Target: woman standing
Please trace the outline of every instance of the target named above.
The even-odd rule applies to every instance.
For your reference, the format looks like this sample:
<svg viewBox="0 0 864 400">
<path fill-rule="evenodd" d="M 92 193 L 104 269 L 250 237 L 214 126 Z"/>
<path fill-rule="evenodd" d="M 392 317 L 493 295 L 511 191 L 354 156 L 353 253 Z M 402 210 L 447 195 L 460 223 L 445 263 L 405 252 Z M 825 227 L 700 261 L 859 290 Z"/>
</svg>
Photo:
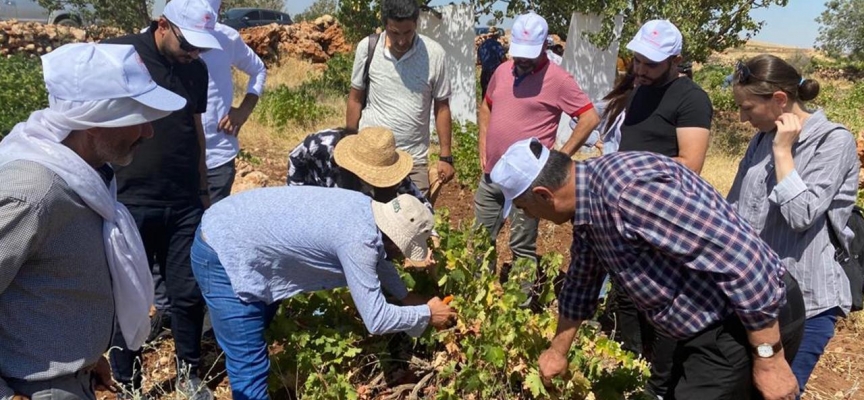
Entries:
<svg viewBox="0 0 864 400">
<path fill-rule="evenodd" d="M 803 78 L 790 64 L 775 56 L 764 54 L 738 64 L 733 79 L 733 94 L 740 111 L 741 122 L 750 122 L 759 131 L 752 140 L 741 162 L 728 199 L 761 236 L 778 254 L 798 281 L 804 296 L 807 317 L 803 340 L 791 367 L 798 380 L 801 392 L 829 340 L 833 337 L 836 320 L 850 312 L 851 298 L 849 283 L 841 266 L 835 259 L 835 247 L 832 243 L 832 235 L 848 243 L 844 229 L 856 200 L 859 165 L 854 137 L 846 128 L 829 120 L 822 110 L 810 111 L 805 108 L 804 102 L 814 99 L 819 94 L 819 84 L 815 80 Z"/>
</svg>

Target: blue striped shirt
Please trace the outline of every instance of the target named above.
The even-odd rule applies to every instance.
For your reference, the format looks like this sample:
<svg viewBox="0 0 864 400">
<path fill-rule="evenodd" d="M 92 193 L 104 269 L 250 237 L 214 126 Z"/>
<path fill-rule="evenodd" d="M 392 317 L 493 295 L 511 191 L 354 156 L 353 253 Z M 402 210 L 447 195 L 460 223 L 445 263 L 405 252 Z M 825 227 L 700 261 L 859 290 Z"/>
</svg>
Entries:
<svg viewBox="0 0 864 400">
<path fill-rule="evenodd" d="M 696 174 L 670 158 L 646 152 L 620 152 L 575 164 L 576 209 L 573 221 L 572 261 L 559 300 L 560 315 L 569 319 L 583 320 L 594 316 L 605 270 L 658 328 L 678 339 L 689 338 L 735 312 L 749 331 L 764 328 L 777 318 L 779 309 L 785 302 L 784 267 L 777 256 L 737 214 L 718 192 Z"/>
<path fill-rule="evenodd" d="M 743 158 L 728 197 L 736 211 L 758 231 L 762 239 L 777 252 L 800 285 L 808 319 L 838 306 L 846 313 L 850 311 L 852 299 L 848 279 L 839 263 L 833 259 L 835 251 L 828 232 L 830 222 L 837 233 L 842 232 L 849 218 L 856 200 L 860 165 L 856 151 L 855 139 L 848 130 L 828 120 L 823 111 L 816 111 L 804 122 L 798 141 L 793 148 L 794 171 L 777 183 L 774 166 L 772 144 L 775 133 L 760 133 L 755 136 Z"/>
<path fill-rule="evenodd" d="M 374 220 L 369 197 L 361 193 L 342 189 L 305 186 L 297 187 L 290 186 L 256 189 L 230 196 L 209 208 L 203 216 L 201 228 L 206 241 L 216 252 L 230 280 L 235 293 L 241 300 L 249 302 L 259 301 L 269 304 L 301 293 L 347 286 L 365 326 L 373 335 L 404 331 L 414 336 L 422 334 L 428 324 L 430 313 L 429 306 L 397 306 L 386 302 L 382 289 L 401 300 L 409 293 L 393 264 L 386 260 L 381 234 Z"/>
</svg>

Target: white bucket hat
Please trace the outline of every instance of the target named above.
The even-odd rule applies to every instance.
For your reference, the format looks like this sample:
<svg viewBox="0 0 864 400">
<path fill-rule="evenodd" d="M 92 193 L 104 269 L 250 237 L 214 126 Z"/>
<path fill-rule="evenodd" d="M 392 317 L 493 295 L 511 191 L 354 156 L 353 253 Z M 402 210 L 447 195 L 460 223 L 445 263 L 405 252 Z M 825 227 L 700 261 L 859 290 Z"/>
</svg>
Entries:
<svg viewBox="0 0 864 400">
<path fill-rule="evenodd" d="M 387 203 L 372 201 L 372 211 L 377 225 L 382 232 L 387 235 L 402 252 L 405 257 L 413 261 L 425 261 L 428 251 L 427 241 L 434 226 L 434 218 L 428 208 L 417 198 L 408 194 L 403 194 Z"/>
<path fill-rule="evenodd" d="M 542 145 L 537 138 L 532 137 L 512 144 L 495 165 L 490 175 L 490 179 L 501 188 L 505 199 L 503 214 L 504 218 L 508 216 L 512 207 L 512 200 L 525 192 L 538 176 L 549 158 L 549 149 Z M 539 157 L 535 155 L 531 148 L 532 143 L 536 143 L 535 147 L 541 148 Z"/>
<path fill-rule="evenodd" d="M 532 59 L 538 57 L 542 51 L 544 45 L 548 34 L 548 25 L 544 18 L 533 12 L 521 15 L 516 18 L 511 29 L 511 41 L 509 51 L 511 57 Z"/>
<path fill-rule="evenodd" d="M 182 108 L 187 103 L 184 98 L 156 84 L 134 47 L 130 45 L 112 44 L 76 43 L 64 45 L 41 57 L 43 66 L 43 73 L 48 93 L 54 99 L 69 102 L 84 102 L 102 100 L 130 98 L 147 107 L 164 112 L 171 112 Z M 153 119 L 141 114 L 141 120 L 136 122 L 126 118 L 125 122 L 143 123 Z"/>
<path fill-rule="evenodd" d="M 163 15 L 166 19 L 178 27 L 182 33 L 183 37 L 191 44 L 196 47 L 204 49 L 222 49 L 217 39 L 212 33 L 215 27 L 217 19 L 216 11 L 212 8 L 211 3 L 206 0 L 172 0 L 164 8 Z"/>
<path fill-rule="evenodd" d="M 682 50 L 682 36 L 677 27 L 668 20 L 652 20 L 644 23 L 633 39 L 626 45 L 627 49 L 640 54 L 654 62 L 662 62 L 670 57 L 680 55 Z"/>
</svg>

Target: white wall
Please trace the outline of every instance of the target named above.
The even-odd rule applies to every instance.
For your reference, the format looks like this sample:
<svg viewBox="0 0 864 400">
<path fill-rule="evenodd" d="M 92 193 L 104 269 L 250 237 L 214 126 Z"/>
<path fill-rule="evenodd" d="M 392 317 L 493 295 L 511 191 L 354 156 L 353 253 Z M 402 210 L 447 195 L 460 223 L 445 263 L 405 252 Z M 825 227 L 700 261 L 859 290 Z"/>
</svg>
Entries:
<svg viewBox="0 0 864 400">
<path fill-rule="evenodd" d="M 572 16 L 563 58 L 562 67 L 574 76 L 580 86 L 593 102 L 598 102 L 613 88 L 616 76 L 617 58 L 619 47 L 619 42 L 615 41 L 605 50 L 596 47 L 581 35 L 582 31 L 597 32 L 601 29 L 602 19 L 596 15 L 588 15 L 574 12 Z M 570 116 L 563 115 L 559 126 L 557 140 L 558 146 L 562 146 L 571 135 Z M 617 16 L 615 22 L 615 36 L 619 38 L 623 23 L 623 16 Z"/>
<path fill-rule="evenodd" d="M 476 100 L 476 84 L 474 38 L 474 10 L 471 4 L 453 4 L 434 8 L 441 12 L 441 20 L 429 12 L 421 13 L 418 28 L 418 32 L 435 40 L 443 47 L 447 55 L 448 68 L 447 72 L 451 83 L 452 95 L 450 102 L 450 107 L 453 119 L 463 122 L 476 122 L 477 105 Z"/>
</svg>

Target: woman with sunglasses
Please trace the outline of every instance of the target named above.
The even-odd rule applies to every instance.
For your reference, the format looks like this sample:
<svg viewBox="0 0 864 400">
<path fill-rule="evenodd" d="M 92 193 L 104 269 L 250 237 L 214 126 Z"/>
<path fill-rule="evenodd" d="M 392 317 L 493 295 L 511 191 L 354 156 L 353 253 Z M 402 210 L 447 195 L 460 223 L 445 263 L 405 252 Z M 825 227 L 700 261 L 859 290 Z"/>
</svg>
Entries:
<svg viewBox="0 0 864 400">
<path fill-rule="evenodd" d="M 835 247 L 832 243 L 832 236 L 846 239 L 843 232 L 855 202 L 858 186 L 859 163 L 854 137 L 845 127 L 828 119 L 822 110 L 810 111 L 803 103 L 813 99 L 819 94 L 819 82 L 803 78 L 795 68 L 776 56 L 764 54 L 738 64 L 733 79 L 733 92 L 742 122 L 748 122 L 759 131 L 752 140 L 741 163 L 727 199 L 784 261 L 788 270 L 799 283 L 804 295 L 807 318 L 802 342 L 791 366 L 802 394 L 809 377 L 829 340 L 833 337 L 836 320 L 850 311 L 851 297 L 849 283 L 841 266 L 835 259 Z"/>
</svg>

